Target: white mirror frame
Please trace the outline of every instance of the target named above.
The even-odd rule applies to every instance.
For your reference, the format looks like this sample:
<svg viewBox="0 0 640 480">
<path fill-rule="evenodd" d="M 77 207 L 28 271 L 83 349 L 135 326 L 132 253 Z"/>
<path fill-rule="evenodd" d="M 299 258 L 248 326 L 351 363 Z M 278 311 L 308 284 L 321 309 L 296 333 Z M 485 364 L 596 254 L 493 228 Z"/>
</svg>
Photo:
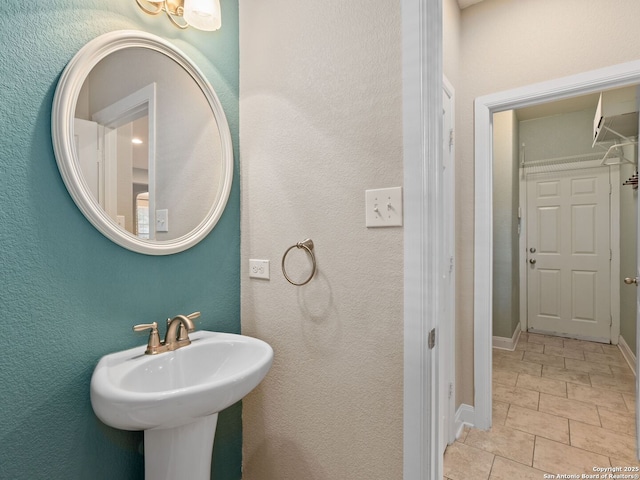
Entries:
<svg viewBox="0 0 640 480">
<path fill-rule="evenodd" d="M 72 59 L 62 73 L 54 97 L 52 111 L 52 141 L 57 164 L 66 187 L 77 206 L 88 220 L 105 236 L 120 246 L 136 252 L 151 255 L 166 255 L 181 252 L 193 246 L 207 236 L 222 215 L 231 190 L 233 173 L 233 150 L 229 126 L 221 104 L 212 87 L 201 72 L 187 56 L 170 43 L 154 35 L 142 31 L 122 30 L 101 35 L 84 46 Z M 222 159 L 220 189 L 216 200 L 201 223 L 186 235 L 172 240 L 162 241 L 153 241 L 141 239 L 119 227 L 107 214 L 94 198 L 82 174 L 74 142 L 74 130 L 73 125 L 78 97 L 84 82 L 97 63 L 113 52 L 133 47 L 149 49 L 164 54 L 182 67 L 200 87 L 212 110 L 220 133 Z"/>
</svg>

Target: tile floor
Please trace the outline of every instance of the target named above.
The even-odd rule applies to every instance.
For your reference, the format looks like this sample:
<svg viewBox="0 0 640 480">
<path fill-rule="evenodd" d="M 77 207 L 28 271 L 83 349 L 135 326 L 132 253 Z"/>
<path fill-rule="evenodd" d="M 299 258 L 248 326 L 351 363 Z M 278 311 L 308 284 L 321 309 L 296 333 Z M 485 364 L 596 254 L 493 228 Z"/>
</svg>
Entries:
<svg viewBox="0 0 640 480">
<path fill-rule="evenodd" d="M 560 474 L 572 475 L 594 474 L 594 467 L 636 467 L 640 464 L 635 458 L 635 378 L 617 346 L 549 336 L 522 333 L 515 351 L 493 349 L 493 425 L 490 432 L 467 428 L 455 443 L 447 447 L 444 457 L 444 475 L 446 480 L 501 480 L 512 479 L 537 480 Z"/>
</svg>

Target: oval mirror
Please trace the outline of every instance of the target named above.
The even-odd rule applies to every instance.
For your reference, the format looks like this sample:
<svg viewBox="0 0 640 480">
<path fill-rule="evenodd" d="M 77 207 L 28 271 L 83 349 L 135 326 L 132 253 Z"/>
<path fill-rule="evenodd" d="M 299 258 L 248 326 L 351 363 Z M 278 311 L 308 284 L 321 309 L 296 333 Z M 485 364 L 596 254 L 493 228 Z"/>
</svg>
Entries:
<svg viewBox="0 0 640 480">
<path fill-rule="evenodd" d="M 136 252 L 153 255 L 173 254 L 189 248 L 204 238 L 216 224 L 224 209 L 231 189 L 233 170 L 233 152 L 230 131 L 223 109 L 213 89 L 195 64 L 174 46 L 159 37 L 140 31 L 117 31 L 100 36 L 83 47 L 68 64 L 61 76 L 54 97 L 52 113 L 52 137 L 57 164 L 69 193 L 85 216 L 99 231 L 117 244 Z"/>
</svg>

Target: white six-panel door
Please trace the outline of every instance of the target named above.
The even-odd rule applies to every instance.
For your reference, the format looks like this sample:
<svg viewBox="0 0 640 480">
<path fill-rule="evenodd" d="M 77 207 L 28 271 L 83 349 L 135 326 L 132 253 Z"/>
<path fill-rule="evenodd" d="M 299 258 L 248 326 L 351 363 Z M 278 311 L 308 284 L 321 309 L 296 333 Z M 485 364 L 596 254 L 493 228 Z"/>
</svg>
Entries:
<svg viewBox="0 0 640 480">
<path fill-rule="evenodd" d="M 610 191 L 609 168 L 601 168 L 532 174 L 527 175 L 527 255 L 528 325 L 530 331 L 608 342 L 611 338 L 610 277 Z"/>
</svg>

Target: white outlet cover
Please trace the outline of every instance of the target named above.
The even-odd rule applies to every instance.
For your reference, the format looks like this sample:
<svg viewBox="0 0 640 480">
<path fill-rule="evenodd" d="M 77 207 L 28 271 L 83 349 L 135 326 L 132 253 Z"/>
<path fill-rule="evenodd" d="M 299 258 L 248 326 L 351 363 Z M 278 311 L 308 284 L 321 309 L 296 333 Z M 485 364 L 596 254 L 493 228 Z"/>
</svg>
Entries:
<svg viewBox="0 0 640 480">
<path fill-rule="evenodd" d="M 365 197 L 366 215 L 365 217 L 366 227 L 382 227 L 403 226 L 402 195 L 402 187 L 390 187 L 392 188 L 374 189 L 365 191 Z"/>
<path fill-rule="evenodd" d="M 249 274 L 250 278 L 270 279 L 270 260 L 253 259 L 249 259 Z"/>
</svg>

